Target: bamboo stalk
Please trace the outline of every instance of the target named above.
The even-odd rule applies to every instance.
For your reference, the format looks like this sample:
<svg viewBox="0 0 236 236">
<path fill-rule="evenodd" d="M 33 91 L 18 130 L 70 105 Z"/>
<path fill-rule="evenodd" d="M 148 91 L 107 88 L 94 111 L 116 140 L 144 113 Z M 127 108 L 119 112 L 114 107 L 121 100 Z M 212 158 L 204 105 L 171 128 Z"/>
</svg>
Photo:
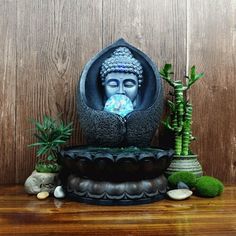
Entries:
<svg viewBox="0 0 236 236">
<path fill-rule="evenodd" d="M 190 145 L 192 138 L 192 133 L 191 129 L 192 121 L 192 105 L 186 101 L 184 95 L 184 91 L 187 91 L 196 81 L 204 76 L 203 72 L 197 75 L 195 66 L 192 66 L 190 72 L 190 76 L 185 76 L 187 80 L 185 86 L 181 80 L 173 80 L 172 77 L 174 73 L 172 71 L 172 64 L 166 64 L 160 71 L 161 76 L 170 86 L 174 88 L 174 102 L 169 101 L 168 103 L 171 109 L 172 115 L 172 123 L 169 119 L 164 123 L 166 127 L 174 131 L 175 137 L 175 155 L 189 155 L 190 149 Z"/>
</svg>

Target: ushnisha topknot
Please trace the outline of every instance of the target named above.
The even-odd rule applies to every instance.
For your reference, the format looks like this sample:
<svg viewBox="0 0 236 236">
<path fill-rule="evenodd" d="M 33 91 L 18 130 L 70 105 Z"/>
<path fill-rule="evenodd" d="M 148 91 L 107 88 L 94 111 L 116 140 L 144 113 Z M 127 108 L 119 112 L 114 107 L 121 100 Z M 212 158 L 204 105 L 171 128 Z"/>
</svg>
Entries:
<svg viewBox="0 0 236 236">
<path fill-rule="evenodd" d="M 141 65 L 139 61 L 135 59 L 129 49 L 125 47 L 119 47 L 112 53 L 111 57 L 110 57 L 103 62 L 101 67 L 100 74 L 103 86 L 106 77 L 109 73 L 116 72 L 131 73 L 135 74 L 138 78 L 138 83 L 140 88 L 143 80 L 143 70 Z"/>
</svg>

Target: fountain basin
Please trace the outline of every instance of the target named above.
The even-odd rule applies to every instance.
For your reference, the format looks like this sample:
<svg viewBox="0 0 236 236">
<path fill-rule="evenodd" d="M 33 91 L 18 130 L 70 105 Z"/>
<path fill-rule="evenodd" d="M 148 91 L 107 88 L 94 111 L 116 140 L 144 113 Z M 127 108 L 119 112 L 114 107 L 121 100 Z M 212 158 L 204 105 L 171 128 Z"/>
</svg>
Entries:
<svg viewBox="0 0 236 236">
<path fill-rule="evenodd" d="M 62 150 L 60 154 L 60 161 L 65 171 L 67 169 L 73 174 L 81 178 L 99 181 L 110 181 L 114 182 L 135 181 L 150 179 L 160 176 L 170 164 L 173 154 L 173 150 L 163 150 L 155 148 L 138 148 L 134 147 L 122 148 L 103 148 L 99 147 L 77 146 L 72 147 L 68 147 Z"/>
</svg>

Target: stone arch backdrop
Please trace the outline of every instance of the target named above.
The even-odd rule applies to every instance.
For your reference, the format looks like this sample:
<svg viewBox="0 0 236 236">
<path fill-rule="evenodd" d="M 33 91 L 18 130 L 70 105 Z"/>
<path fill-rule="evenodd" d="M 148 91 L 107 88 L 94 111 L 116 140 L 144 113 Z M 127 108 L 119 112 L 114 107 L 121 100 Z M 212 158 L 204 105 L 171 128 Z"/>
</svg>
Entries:
<svg viewBox="0 0 236 236">
<path fill-rule="evenodd" d="M 74 121 L 75 131 L 71 140 L 70 144 L 81 144 L 85 143 L 77 121 L 76 114 L 75 91 L 78 78 L 83 66 L 90 57 L 107 45 L 121 37 L 148 54 L 160 67 L 169 62 L 173 64 L 177 76 L 183 76 L 186 69 L 195 64 L 199 71 L 205 71 L 205 79 L 195 85 L 188 98 L 194 103 L 194 133 L 198 140 L 193 146 L 193 150 L 198 154 L 206 174 L 220 178 L 226 183 L 235 183 L 236 179 L 236 45 L 236 3 L 232 0 L 189 0 L 76 0 L 0 0 L 0 7 L 0 143 L 0 184 L 23 183 L 34 167 L 35 150 L 28 149 L 27 145 L 33 142 L 29 118 L 41 119 L 44 114 L 55 115 L 62 112 L 64 121 Z M 157 135 L 152 142 L 157 143 Z M 169 88 L 165 87 L 166 93 Z"/>
</svg>

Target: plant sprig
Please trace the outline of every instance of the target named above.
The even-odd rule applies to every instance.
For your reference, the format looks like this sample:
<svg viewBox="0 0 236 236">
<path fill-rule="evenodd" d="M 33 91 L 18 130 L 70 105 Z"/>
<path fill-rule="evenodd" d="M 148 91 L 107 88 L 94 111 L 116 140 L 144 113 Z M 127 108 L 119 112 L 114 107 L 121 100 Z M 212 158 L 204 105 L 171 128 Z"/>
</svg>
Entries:
<svg viewBox="0 0 236 236">
<path fill-rule="evenodd" d="M 35 131 L 37 131 L 33 134 L 38 141 L 32 144 L 28 145 L 28 147 L 37 147 L 36 157 L 37 156 L 38 157 L 38 161 L 36 165 L 36 168 L 42 166 L 43 166 L 43 173 L 46 165 L 47 166 L 48 164 L 51 173 L 52 166 L 55 166 L 57 159 L 58 152 L 60 151 L 61 145 L 65 144 L 67 142 L 71 135 L 73 130 L 72 126 L 72 122 L 68 124 L 64 124 L 61 120 L 57 120 L 45 115 L 42 122 L 37 121 L 33 119 L 32 118 L 32 122 L 35 126 Z M 58 169 L 58 167 L 54 168 Z"/>
</svg>

